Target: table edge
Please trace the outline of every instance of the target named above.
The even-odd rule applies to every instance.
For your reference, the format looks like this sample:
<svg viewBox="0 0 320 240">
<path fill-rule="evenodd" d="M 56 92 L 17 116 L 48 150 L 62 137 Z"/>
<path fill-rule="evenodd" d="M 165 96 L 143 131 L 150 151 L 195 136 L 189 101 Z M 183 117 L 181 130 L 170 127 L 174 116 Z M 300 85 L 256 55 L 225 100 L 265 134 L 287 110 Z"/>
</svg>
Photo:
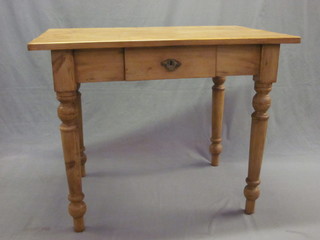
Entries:
<svg viewBox="0 0 320 240">
<path fill-rule="evenodd" d="M 39 50 L 63 50 L 82 49 L 105 48 L 112 48 L 147 47 L 153 47 L 176 46 L 182 46 L 213 45 L 239 45 L 262 44 L 292 44 L 301 42 L 301 37 L 295 36 L 290 35 L 290 38 L 272 38 L 250 39 L 218 39 L 186 40 L 185 39 L 181 40 L 160 40 L 156 41 L 154 40 L 146 41 L 148 40 L 140 41 L 128 41 L 104 42 L 88 42 L 90 41 L 82 42 L 65 43 L 61 42 L 41 43 L 33 43 L 32 41 L 28 43 L 28 51 Z"/>
</svg>

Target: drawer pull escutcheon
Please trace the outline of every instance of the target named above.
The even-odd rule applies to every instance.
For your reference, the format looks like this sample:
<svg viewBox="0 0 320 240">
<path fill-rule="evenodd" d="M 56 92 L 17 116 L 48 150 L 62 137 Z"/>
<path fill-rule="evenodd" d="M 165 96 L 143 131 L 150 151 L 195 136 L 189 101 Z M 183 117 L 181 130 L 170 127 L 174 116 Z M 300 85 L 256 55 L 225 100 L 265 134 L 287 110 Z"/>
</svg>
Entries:
<svg viewBox="0 0 320 240">
<path fill-rule="evenodd" d="M 163 66 L 168 70 L 166 71 L 170 71 L 170 72 L 174 71 L 179 67 L 181 66 L 181 62 L 177 61 L 179 60 L 173 59 L 167 59 L 161 62 L 162 67 Z"/>
</svg>

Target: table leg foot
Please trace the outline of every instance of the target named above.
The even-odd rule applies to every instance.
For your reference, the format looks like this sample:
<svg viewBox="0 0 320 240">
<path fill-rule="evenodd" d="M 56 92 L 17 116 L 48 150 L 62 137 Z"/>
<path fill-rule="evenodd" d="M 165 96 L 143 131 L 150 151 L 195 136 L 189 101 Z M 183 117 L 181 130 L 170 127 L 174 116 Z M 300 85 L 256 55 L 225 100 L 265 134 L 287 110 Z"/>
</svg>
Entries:
<svg viewBox="0 0 320 240">
<path fill-rule="evenodd" d="M 69 214 L 73 217 L 74 229 L 75 232 L 83 232 L 85 229 L 84 219 L 83 216 L 86 211 L 86 204 L 81 200 L 78 202 L 71 202 L 69 205 Z M 70 200 L 70 197 L 69 198 Z"/>
<path fill-rule="evenodd" d="M 247 200 L 246 202 L 245 211 L 244 210 L 245 214 L 250 215 L 254 213 L 255 205 L 255 201 L 251 201 Z"/>
<path fill-rule="evenodd" d="M 76 218 L 78 219 L 74 219 L 74 231 L 77 232 L 83 232 L 85 229 L 84 222 L 83 218 Z"/>
<path fill-rule="evenodd" d="M 260 181 L 250 181 L 248 178 L 246 179 L 247 185 L 244 190 L 244 194 L 246 198 L 245 213 L 249 215 L 254 213 L 255 207 L 255 202 L 258 198 L 260 194 L 260 190 L 258 186 L 260 183 Z"/>
</svg>

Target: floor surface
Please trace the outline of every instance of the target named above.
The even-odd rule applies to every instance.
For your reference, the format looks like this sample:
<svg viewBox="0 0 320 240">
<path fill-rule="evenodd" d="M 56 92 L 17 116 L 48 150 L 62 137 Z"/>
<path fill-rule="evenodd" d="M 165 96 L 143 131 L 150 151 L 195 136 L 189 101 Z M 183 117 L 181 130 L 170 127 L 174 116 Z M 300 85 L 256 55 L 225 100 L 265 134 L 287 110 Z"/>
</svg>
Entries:
<svg viewBox="0 0 320 240">
<path fill-rule="evenodd" d="M 97 140 L 87 143 L 87 175 L 83 180 L 83 188 L 88 209 L 85 217 L 86 231 L 82 233 L 73 233 L 72 220 L 67 211 L 67 187 L 61 151 L 58 144 L 49 146 L 45 149 L 35 143 L 21 144 L 21 154 L 12 155 L 10 147 L 3 149 L 4 157 L 0 163 L 1 188 L 0 203 L 0 240 L 89 239 L 118 239 L 122 240 L 165 239 L 238 239 L 254 240 L 275 239 L 297 240 L 306 239 L 319 239 L 320 235 L 319 225 L 320 221 L 319 209 L 320 195 L 319 166 L 318 156 L 287 156 L 275 157 L 270 154 L 265 158 L 262 175 L 261 195 L 257 202 L 255 214 L 250 216 L 242 214 L 245 201 L 242 192 L 247 169 L 246 159 L 240 158 L 238 163 L 234 161 L 235 156 L 222 156 L 220 167 L 211 167 L 207 159 L 197 153 L 189 151 L 175 152 L 168 146 L 163 150 L 148 149 L 148 144 L 136 143 L 132 145 L 120 141 L 106 142 Z M 127 149 L 132 154 L 124 153 L 123 148 Z M 27 164 L 31 160 L 35 164 Z M 146 153 L 140 150 L 146 148 Z"/>
</svg>

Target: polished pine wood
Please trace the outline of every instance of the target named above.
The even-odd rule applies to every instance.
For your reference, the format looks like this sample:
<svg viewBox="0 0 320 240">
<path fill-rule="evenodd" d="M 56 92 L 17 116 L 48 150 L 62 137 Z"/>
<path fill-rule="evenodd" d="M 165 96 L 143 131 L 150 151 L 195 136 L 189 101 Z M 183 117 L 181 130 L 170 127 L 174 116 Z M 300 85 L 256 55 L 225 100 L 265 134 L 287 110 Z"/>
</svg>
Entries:
<svg viewBox="0 0 320 240">
<path fill-rule="evenodd" d="M 168 47 L 146 48 L 129 48 L 125 50 L 125 60 L 126 72 L 125 76 L 126 80 L 140 80 L 163 79 L 191 78 L 195 78 L 215 76 L 216 46 L 190 46 L 188 47 Z M 167 59 L 173 59 L 178 60 L 182 65 L 173 71 L 169 71 L 160 63 Z"/>
<path fill-rule="evenodd" d="M 78 89 L 78 85 L 75 79 L 74 66 L 74 64 L 73 51 L 69 50 L 64 50 L 60 51 L 52 51 L 52 68 L 54 84 L 54 90 L 57 92 L 72 91 L 76 91 L 74 90 Z"/>
<path fill-rule="evenodd" d="M 242 46 L 236 45 L 225 45 L 217 47 L 217 59 L 220 61 L 217 61 L 216 74 L 218 76 L 246 75 L 256 75 L 259 71 L 260 62 L 261 54 L 261 49 L 260 45 L 246 45 Z"/>
<path fill-rule="evenodd" d="M 81 95 L 79 91 L 80 83 L 94 82 L 147 80 L 169 78 L 212 77 L 214 84 L 212 91 L 212 132 L 210 150 L 212 156 L 211 164 L 216 167 L 219 163 L 219 156 L 222 150 L 222 131 L 224 100 L 224 88 L 225 76 L 236 75 L 254 75 L 254 88 L 256 93 L 253 99 L 253 105 L 254 111 L 252 116 L 247 184 L 244 190 L 246 200 L 245 213 L 252 214 L 255 209 L 255 203 L 259 195 L 260 174 L 267 129 L 268 117 L 267 111 L 271 103 L 269 94 L 272 83 L 276 82 L 280 47 L 280 43 L 300 43 L 300 37 L 237 26 L 199 26 L 194 27 L 159 27 L 137 28 L 121 28 L 61 29 L 50 29 L 28 44 L 28 50 L 51 50 L 54 86 L 60 105 L 58 109 L 58 115 L 62 122 L 60 129 L 69 189 L 69 213 L 73 218 L 75 231 L 79 232 L 84 230 L 83 217 L 86 211 L 81 182 L 85 172 L 86 156 L 84 152 L 81 100 Z M 162 64 L 167 61 L 179 64 L 172 69 L 166 65 Z"/>
<path fill-rule="evenodd" d="M 271 83 L 265 83 L 255 82 L 255 91 L 257 92 L 253 99 L 253 106 L 255 111 L 252 115 L 251 135 L 250 142 L 249 163 L 248 172 L 248 176 L 246 179 L 247 185 L 244 190 L 244 194 L 247 200 L 245 208 L 245 213 L 250 214 L 254 213 L 255 205 L 255 200 L 260 196 L 260 191 L 258 186 L 260 183 L 260 179 L 259 179 L 262 161 L 265 142 L 267 127 L 268 120 L 269 116 L 268 117 L 267 111 L 271 104 L 271 100 L 268 94 L 271 90 Z"/>
<path fill-rule="evenodd" d="M 86 174 L 85 168 L 85 164 L 87 160 L 87 157 L 85 153 L 84 139 L 83 136 L 83 128 L 82 111 L 82 107 L 81 94 L 79 90 L 80 86 L 80 84 L 78 84 L 77 97 L 76 106 L 78 113 L 77 120 L 77 124 L 79 133 L 79 146 L 80 150 L 81 168 L 81 174 L 83 178 Z"/>
<path fill-rule="evenodd" d="M 224 94 L 225 86 L 224 88 L 225 77 L 214 77 L 213 79 L 214 85 L 212 88 L 212 133 L 210 149 L 211 155 L 212 156 L 211 161 L 211 165 L 214 166 L 218 166 L 219 164 L 219 156 L 222 151 L 222 127 L 223 123 L 224 101 Z"/>
<path fill-rule="evenodd" d="M 81 174 L 81 162 L 80 145 L 81 141 L 80 137 L 79 120 L 80 119 L 79 104 L 80 99 L 77 91 L 78 87 L 74 77 L 74 64 L 72 51 L 52 51 L 52 61 L 54 84 L 57 97 L 60 103 L 58 110 L 58 116 L 62 122 L 60 126 L 61 137 L 65 163 L 69 190 L 69 194 L 68 198 L 70 202 L 69 207 L 69 212 L 74 221 L 74 231 L 79 232 L 85 230 L 83 216 L 86 211 L 86 205 L 83 200 L 84 196 L 82 191 Z"/>
<path fill-rule="evenodd" d="M 83 216 L 86 211 L 86 205 L 83 201 L 85 195 L 82 193 L 81 178 L 81 163 L 80 158 L 79 137 L 79 133 L 77 127 L 77 116 L 78 112 L 76 106 L 77 92 L 57 92 L 57 98 L 60 102 L 58 110 L 58 114 L 60 119 L 62 123 L 60 127 L 63 150 L 67 176 L 69 188 L 69 194 L 68 198 L 70 202 L 69 207 L 69 214 L 73 217 L 74 223 L 74 231 L 80 232 L 85 229 L 84 225 Z"/>
<path fill-rule="evenodd" d="M 292 43 L 296 43 L 300 42 L 300 37 L 296 36 L 237 26 L 181 26 L 177 27 L 156 27 L 134 28 L 90 28 L 50 29 L 28 44 L 28 50 L 48 50 L 71 49 L 113 48 L 134 47 L 154 47 L 165 46 L 216 45 L 245 44 L 269 44 Z"/>
<path fill-rule="evenodd" d="M 260 174 L 263 156 L 268 120 L 269 117 L 267 111 L 271 104 L 271 99 L 269 95 L 272 83 L 276 82 L 277 76 L 279 53 L 280 45 L 263 45 L 261 52 L 261 61 L 259 74 L 254 76 L 255 83 L 254 88 L 256 92 L 252 102 L 254 110 L 252 118 L 250 142 L 249 159 L 248 176 L 246 179 L 247 185 L 244 190 L 244 194 L 247 200 L 246 199 L 245 213 L 250 214 L 254 213 L 256 200 L 260 194 L 259 186 L 260 182 Z"/>
<path fill-rule="evenodd" d="M 94 82 L 116 81 L 120 81 L 125 79 L 124 72 L 124 49 L 120 49 L 88 49 L 76 50 L 74 51 L 75 73 L 77 82 L 81 83 Z"/>
<path fill-rule="evenodd" d="M 265 44 L 267 45 L 262 45 L 261 54 L 260 67 L 259 74 L 255 75 L 254 76 L 254 80 L 265 83 L 273 83 L 277 81 L 277 77 L 280 46 L 278 43 L 277 45 L 271 44 L 273 45 Z"/>
</svg>

